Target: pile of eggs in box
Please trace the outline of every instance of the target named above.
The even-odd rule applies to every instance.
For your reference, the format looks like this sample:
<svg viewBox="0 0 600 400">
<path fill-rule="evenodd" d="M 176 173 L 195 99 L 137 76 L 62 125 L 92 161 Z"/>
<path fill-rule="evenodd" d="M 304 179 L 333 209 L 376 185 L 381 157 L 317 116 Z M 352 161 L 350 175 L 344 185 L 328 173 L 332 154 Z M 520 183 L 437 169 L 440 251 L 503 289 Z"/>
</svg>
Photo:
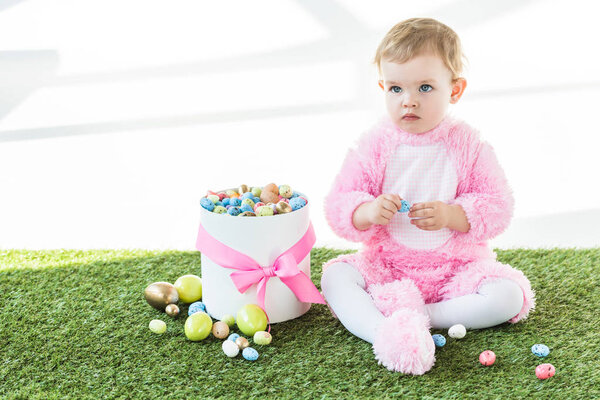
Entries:
<svg viewBox="0 0 600 400">
<path fill-rule="evenodd" d="M 543 380 L 551 377 L 555 375 L 555 367 L 551 364 L 545 363 L 537 366 L 535 370 L 535 373 L 538 378 Z M 466 328 L 461 324 L 452 325 L 448 330 L 448 336 L 455 339 L 461 339 L 465 337 L 466 333 Z M 479 354 L 479 362 L 485 366 L 491 366 L 496 360 L 496 354 L 490 350 L 486 350 Z M 536 356 L 542 358 L 548 356 L 550 352 L 548 346 L 541 344 L 536 344 L 531 347 L 531 352 Z M 446 338 L 440 334 L 434 334 L 432 337 L 436 347 L 443 347 L 446 343 Z"/>
<path fill-rule="evenodd" d="M 250 346 L 249 340 L 236 333 L 230 333 L 230 329 L 237 323 L 238 328 L 245 334 L 253 338 L 254 343 L 260 345 L 267 345 L 271 343 L 272 337 L 266 330 L 268 323 L 267 316 L 261 308 L 254 304 L 246 304 L 237 312 L 237 320 L 231 315 L 224 316 L 220 321 L 214 322 L 208 314 L 204 305 L 200 300 L 202 296 L 202 283 L 200 277 L 191 274 L 179 277 L 173 285 L 167 282 L 155 282 L 146 287 L 144 294 L 146 301 L 156 309 L 166 312 L 169 316 L 176 317 L 181 313 L 177 303 L 180 301 L 184 303 L 191 303 L 188 308 L 188 316 L 185 323 L 184 332 L 187 338 L 192 341 L 199 341 L 207 338 L 210 334 L 219 339 L 225 339 L 222 345 L 223 352 L 229 357 L 236 357 L 240 351 L 246 360 L 253 361 L 257 360 L 259 356 L 258 351 Z M 167 330 L 166 322 L 155 318 L 149 324 L 149 328 L 153 333 L 162 334 Z"/>
<path fill-rule="evenodd" d="M 278 186 L 274 183 L 270 183 L 263 187 L 249 187 L 243 183 L 237 190 L 231 189 L 225 191 L 217 192 L 208 191 L 207 195 L 200 200 L 200 203 L 203 208 L 214 213 L 231 215 L 232 216 L 272 216 L 278 214 L 283 214 L 295 211 L 305 206 L 309 201 L 299 193 L 293 191 L 289 185 L 282 185 Z"/>
</svg>

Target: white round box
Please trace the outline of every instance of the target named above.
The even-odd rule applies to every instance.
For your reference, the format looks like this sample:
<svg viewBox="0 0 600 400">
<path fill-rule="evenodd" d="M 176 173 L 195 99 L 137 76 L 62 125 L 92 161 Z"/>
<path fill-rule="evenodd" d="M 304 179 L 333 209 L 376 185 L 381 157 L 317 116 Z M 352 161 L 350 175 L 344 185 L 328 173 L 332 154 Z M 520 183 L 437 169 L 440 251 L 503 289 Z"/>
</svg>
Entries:
<svg viewBox="0 0 600 400">
<path fill-rule="evenodd" d="M 310 224 L 309 213 L 309 204 L 300 209 L 286 214 L 261 217 L 242 217 L 213 213 L 201 207 L 200 222 L 203 227 L 213 238 L 253 259 L 262 267 L 270 267 L 278 257 L 295 244 L 304 236 Z M 201 253 L 201 269 L 203 292 L 202 300 L 210 316 L 219 319 L 228 314 L 235 316 L 241 307 L 250 303 L 257 304 L 257 284 L 253 285 L 242 294 L 238 290 L 231 279 L 230 274 L 238 270 L 222 267 Z M 266 284 L 265 309 L 271 324 L 299 317 L 310 309 L 310 303 L 300 302 L 292 291 L 277 277 L 271 277 Z M 310 278 L 310 252 L 297 266 Z"/>
</svg>

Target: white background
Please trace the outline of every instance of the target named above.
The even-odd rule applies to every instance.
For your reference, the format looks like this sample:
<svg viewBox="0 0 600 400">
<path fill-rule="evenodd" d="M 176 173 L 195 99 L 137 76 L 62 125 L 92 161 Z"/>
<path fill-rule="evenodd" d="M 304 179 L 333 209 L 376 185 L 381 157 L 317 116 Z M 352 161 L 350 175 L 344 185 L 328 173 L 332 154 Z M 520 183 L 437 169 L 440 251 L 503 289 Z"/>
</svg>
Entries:
<svg viewBox="0 0 600 400">
<path fill-rule="evenodd" d="M 436 17 L 459 33 L 469 62 L 466 72 L 468 91 L 451 113 L 478 128 L 495 149 L 516 195 L 516 212 L 511 228 L 490 243 L 496 247 L 600 246 L 599 130 L 600 58 L 596 43 L 600 35 L 597 5 L 588 1 L 446 0 L 422 2 L 394 1 L 238 1 L 216 2 L 186 1 L 0 0 L 0 248 L 112 248 L 193 249 L 199 217 L 199 199 L 209 189 L 283 182 L 308 195 L 319 246 L 357 247 L 335 236 L 324 219 L 323 200 L 350 145 L 385 112 L 372 57 L 381 38 L 397 21 L 416 16 Z"/>
</svg>

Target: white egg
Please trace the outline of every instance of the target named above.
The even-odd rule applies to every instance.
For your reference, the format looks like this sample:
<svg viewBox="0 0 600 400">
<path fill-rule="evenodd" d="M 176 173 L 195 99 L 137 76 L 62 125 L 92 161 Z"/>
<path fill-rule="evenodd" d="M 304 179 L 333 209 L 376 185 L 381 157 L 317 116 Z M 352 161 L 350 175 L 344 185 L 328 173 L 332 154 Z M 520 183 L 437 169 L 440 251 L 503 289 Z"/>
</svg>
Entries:
<svg viewBox="0 0 600 400">
<path fill-rule="evenodd" d="M 451 326 L 448 331 L 448 335 L 453 338 L 460 339 L 466 336 L 466 328 L 461 324 L 457 324 L 452 326 Z"/>
<path fill-rule="evenodd" d="M 222 344 L 222 348 L 224 352 L 227 356 L 232 358 L 238 355 L 239 353 L 239 348 L 236 343 L 230 340 L 224 340 Z"/>
</svg>

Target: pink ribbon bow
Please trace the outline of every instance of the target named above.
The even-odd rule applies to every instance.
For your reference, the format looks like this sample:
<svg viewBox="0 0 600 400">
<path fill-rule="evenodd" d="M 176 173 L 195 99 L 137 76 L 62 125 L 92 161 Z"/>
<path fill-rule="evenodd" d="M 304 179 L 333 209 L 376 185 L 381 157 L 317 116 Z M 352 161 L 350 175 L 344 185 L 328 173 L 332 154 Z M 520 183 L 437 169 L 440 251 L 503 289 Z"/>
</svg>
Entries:
<svg viewBox="0 0 600 400">
<path fill-rule="evenodd" d="M 257 283 L 257 297 L 258 305 L 266 312 L 264 304 L 265 302 L 266 284 L 271 277 L 278 277 L 284 284 L 288 286 L 298 299 L 302 302 L 325 304 L 323 297 L 307 275 L 298 268 L 298 264 L 308 255 L 316 240 L 312 223 L 310 223 L 309 228 L 299 241 L 279 256 L 271 266 L 263 268 L 252 258 L 231 248 L 214 238 L 200 225 L 196 244 L 196 248 L 214 262 L 223 267 L 238 270 L 230 274 L 232 280 L 239 292 L 243 293 L 253 285 Z"/>
</svg>

